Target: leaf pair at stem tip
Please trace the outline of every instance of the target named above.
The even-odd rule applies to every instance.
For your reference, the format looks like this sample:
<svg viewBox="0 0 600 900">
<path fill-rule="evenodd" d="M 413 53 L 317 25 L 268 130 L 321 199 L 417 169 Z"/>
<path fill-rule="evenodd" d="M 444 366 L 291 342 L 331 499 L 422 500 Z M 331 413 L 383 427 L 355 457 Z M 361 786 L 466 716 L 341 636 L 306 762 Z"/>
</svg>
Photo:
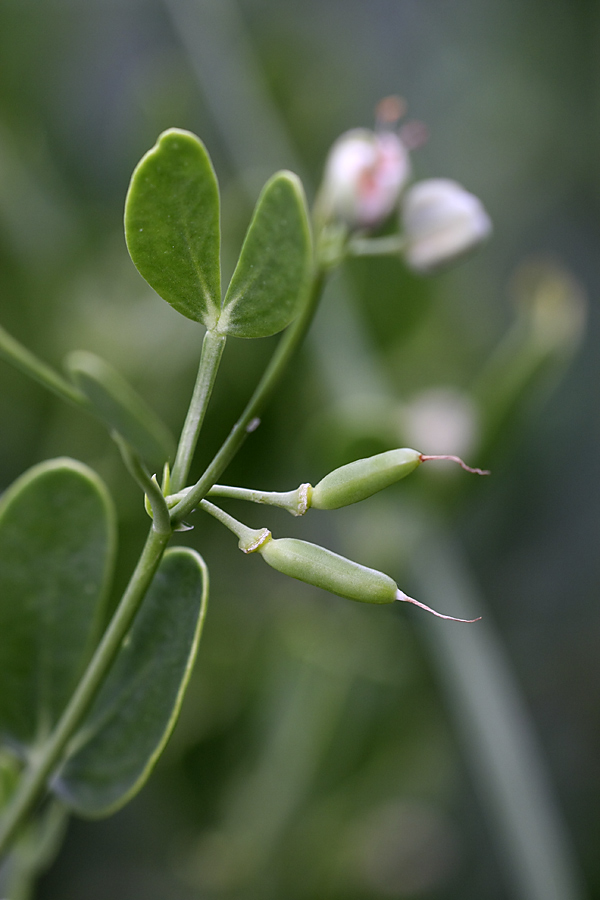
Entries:
<svg viewBox="0 0 600 900">
<path fill-rule="evenodd" d="M 125 205 L 125 234 L 131 258 L 141 274 L 154 290 L 183 315 L 223 334 L 247 338 L 266 337 L 284 329 L 298 314 L 307 295 L 312 271 L 312 242 L 306 203 L 301 183 L 292 172 L 280 171 L 267 182 L 257 202 L 238 262 L 225 296 L 221 299 L 220 246 L 220 205 L 217 179 L 206 148 L 194 134 L 180 129 L 169 129 L 160 136 L 156 144 L 141 160 L 133 174 Z"/>
</svg>

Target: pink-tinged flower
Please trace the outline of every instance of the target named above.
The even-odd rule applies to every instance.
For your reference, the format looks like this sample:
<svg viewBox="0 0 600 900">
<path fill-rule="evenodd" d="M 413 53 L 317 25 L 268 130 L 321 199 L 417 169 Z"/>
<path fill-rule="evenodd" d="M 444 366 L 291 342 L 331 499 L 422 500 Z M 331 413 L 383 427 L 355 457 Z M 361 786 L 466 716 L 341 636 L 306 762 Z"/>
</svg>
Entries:
<svg viewBox="0 0 600 900">
<path fill-rule="evenodd" d="M 345 133 L 333 144 L 327 160 L 321 192 L 318 203 L 319 216 L 323 221 L 340 220 L 350 229 L 372 228 L 382 223 L 398 205 L 401 192 L 410 174 L 410 163 L 408 151 L 396 133 L 389 131 L 374 132 L 364 129 L 355 129 Z"/>
<path fill-rule="evenodd" d="M 408 265 L 416 271 L 424 273 L 433 271 L 473 248 L 489 236 L 492 229 L 491 221 L 479 199 L 454 181 L 447 179 L 431 179 L 414 184 L 405 194 L 402 201 L 402 220 L 406 244 L 404 252 Z"/>
</svg>

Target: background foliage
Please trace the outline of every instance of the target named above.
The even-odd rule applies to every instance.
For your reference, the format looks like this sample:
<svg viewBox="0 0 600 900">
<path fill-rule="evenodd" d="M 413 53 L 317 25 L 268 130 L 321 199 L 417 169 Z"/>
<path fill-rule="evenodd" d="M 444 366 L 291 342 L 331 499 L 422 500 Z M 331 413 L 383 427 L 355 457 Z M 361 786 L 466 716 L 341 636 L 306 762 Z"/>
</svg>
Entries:
<svg viewBox="0 0 600 900">
<path fill-rule="evenodd" d="M 0 2 L 0 322 L 55 366 L 74 348 L 99 353 L 126 374 L 177 433 L 193 383 L 203 331 L 153 296 L 127 258 L 122 231 L 123 202 L 132 168 L 161 130 L 174 125 L 199 133 L 211 153 L 223 193 L 224 275 L 230 274 L 260 186 L 276 168 L 300 168 L 310 194 L 330 144 L 345 128 L 370 124 L 377 99 L 395 91 L 407 96 L 411 115 L 428 123 L 431 140 L 413 156 L 417 175 L 454 177 L 483 199 L 496 227 L 493 241 L 477 256 L 450 273 L 423 282 L 392 261 L 356 261 L 331 290 L 313 339 L 228 474 L 229 482 L 284 491 L 354 457 L 386 449 L 369 380 L 375 363 L 399 404 L 432 387 L 467 388 L 509 323 L 515 271 L 530 256 L 548 257 L 572 270 L 589 296 L 589 324 L 582 352 L 541 411 L 535 407 L 494 460 L 494 475 L 453 512 L 455 524 L 521 684 L 590 895 L 600 897 L 599 834 L 597 524 L 600 495 L 598 386 L 598 80 L 594 53 L 600 14 L 591 0 L 330 0 L 159 2 L 155 0 L 50 0 L 37 4 Z M 62 854 L 40 884 L 39 898 L 320 898 L 503 898 L 511 896 L 473 785 L 473 779 L 415 610 L 362 608 L 291 582 L 238 553 L 231 536 L 197 514 L 189 546 L 201 546 L 212 572 L 212 595 L 200 656 L 177 730 L 154 777 L 132 805 L 102 823 L 72 822 Z M 146 523 L 137 492 L 101 427 L 0 364 L 0 489 L 44 458 L 67 455 L 83 460 L 105 478 L 117 502 L 121 545 L 115 599 L 140 548 Z M 376 566 L 389 529 L 374 505 L 293 522 L 284 512 L 243 509 L 247 524 L 324 543 Z M 273 339 L 228 344 L 195 471 L 199 473 L 226 434 L 269 355 Z M 374 356 L 362 369 L 352 352 L 353 333 L 332 311 L 343 286 Z M 407 512 L 426 501 L 429 482 L 417 472 L 417 485 L 400 485 L 394 499 Z M 339 400 L 339 384 L 352 399 L 350 420 Z M 223 110 L 225 96 L 238 96 L 238 108 Z M 260 108 L 243 102 L 247 91 L 260 97 Z M 272 139 L 282 128 L 290 144 Z M 217 53 L 222 40 L 236 52 Z"/>
</svg>

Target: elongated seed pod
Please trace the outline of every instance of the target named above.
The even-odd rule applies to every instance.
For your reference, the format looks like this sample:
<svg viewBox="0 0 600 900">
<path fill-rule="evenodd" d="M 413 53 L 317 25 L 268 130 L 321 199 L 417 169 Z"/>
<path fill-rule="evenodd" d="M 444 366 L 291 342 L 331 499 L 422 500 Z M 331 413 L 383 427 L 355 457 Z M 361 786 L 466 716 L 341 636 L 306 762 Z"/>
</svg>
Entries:
<svg viewBox="0 0 600 900">
<path fill-rule="evenodd" d="M 371 457 L 357 460 L 334 470 L 326 476 L 314 487 L 310 496 L 310 506 L 319 509 L 331 510 L 358 502 L 387 487 L 410 474 L 422 461 L 421 454 L 417 451 L 405 448 L 388 451 Z"/>
<path fill-rule="evenodd" d="M 398 587 L 390 577 L 378 571 L 361 565 L 317 545 L 293 538 L 270 539 L 257 549 L 268 564 L 282 573 L 346 598 L 353 600 L 380 604 L 393 602 L 397 599 Z"/>
<path fill-rule="evenodd" d="M 348 599 L 369 603 L 384 604 L 400 601 L 416 605 L 437 617 L 457 622 L 472 623 L 479 619 L 467 620 L 440 613 L 425 604 L 406 595 L 390 577 L 381 572 L 361 565 L 317 545 L 293 538 L 271 539 L 265 528 L 265 536 L 260 544 L 245 552 L 259 552 L 268 564 L 282 573 Z"/>
</svg>

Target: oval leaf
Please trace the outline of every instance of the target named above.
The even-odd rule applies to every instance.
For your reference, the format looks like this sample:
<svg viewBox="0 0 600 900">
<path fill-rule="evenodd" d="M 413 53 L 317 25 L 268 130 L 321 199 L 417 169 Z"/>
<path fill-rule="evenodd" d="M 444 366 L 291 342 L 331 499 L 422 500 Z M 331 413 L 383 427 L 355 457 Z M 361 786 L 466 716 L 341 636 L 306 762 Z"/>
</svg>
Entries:
<svg viewBox="0 0 600 900">
<path fill-rule="evenodd" d="M 134 447 L 141 456 L 155 467 L 160 468 L 165 461 L 171 459 L 174 453 L 174 441 L 168 429 L 153 411 L 119 372 L 98 356 L 85 351 L 75 351 L 67 356 L 65 364 L 76 386 L 85 394 L 97 415 L 110 429 L 114 429 Z"/>
<path fill-rule="evenodd" d="M 306 295 L 311 274 L 312 254 L 311 234 L 303 189 L 300 180 L 292 172 L 278 172 L 267 182 L 257 203 L 225 300 L 218 326 L 220 332 L 244 338 L 266 337 L 284 329 L 299 313 Z"/>
<path fill-rule="evenodd" d="M 75 749 L 52 784 L 52 791 L 72 810 L 85 817 L 100 817 L 110 814 L 123 805 L 143 786 L 168 739 L 175 724 L 194 662 L 206 609 L 208 592 L 208 574 L 202 558 L 192 549 L 179 547 L 167 551 L 142 606 L 105 682 L 73 743 Z"/>
<path fill-rule="evenodd" d="M 142 159 L 134 171 L 125 203 L 125 234 L 130 255 L 139 272 L 157 293 L 182 314 L 211 328 L 216 324 L 221 304 L 220 281 L 220 256 L 219 197 L 217 181 L 209 156 L 202 142 L 192 133 L 178 129 L 171 129 L 161 134 L 156 144 Z"/>
<path fill-rule="evenodd" d="M 113 568 L 116 527 L 112 502 L 98 476 L 82 464 L 70 459 L 59 459 L 35 466 L 17 480 L 0 500 L 0 714 L 0 731 L 10 742 L 23 746 L 43 740 L 57 720 L 70 697 L 97 640 L 104 613 L 104 604 Z"/>
</svg>

